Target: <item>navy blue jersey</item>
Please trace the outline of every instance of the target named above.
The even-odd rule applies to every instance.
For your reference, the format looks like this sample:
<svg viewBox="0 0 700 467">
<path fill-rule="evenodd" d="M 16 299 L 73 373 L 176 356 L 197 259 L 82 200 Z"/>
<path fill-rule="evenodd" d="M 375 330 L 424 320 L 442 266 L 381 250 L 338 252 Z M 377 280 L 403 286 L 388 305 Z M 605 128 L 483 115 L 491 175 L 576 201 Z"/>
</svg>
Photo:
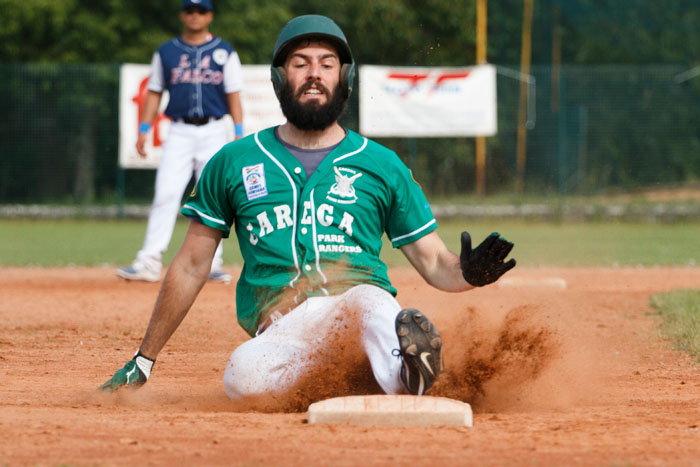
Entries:
<svg viewBox="0 0 700 467">
<path fill-rule="evenodd" d="M 236 52 L 230 44 L 218 37 L 213 37 L 207 42 L 197 46 L 187 44 L 177 37 L 161 45 L 153 57 L 151 76 L 148 88 L 156 92 L 169 91 L 169 100 L 165 114 L 173 120 L 184 117 L 221 117 L 229 112 L 226 94 L 242 90 L 242 74 L 240 62 Z"/>
</svg>

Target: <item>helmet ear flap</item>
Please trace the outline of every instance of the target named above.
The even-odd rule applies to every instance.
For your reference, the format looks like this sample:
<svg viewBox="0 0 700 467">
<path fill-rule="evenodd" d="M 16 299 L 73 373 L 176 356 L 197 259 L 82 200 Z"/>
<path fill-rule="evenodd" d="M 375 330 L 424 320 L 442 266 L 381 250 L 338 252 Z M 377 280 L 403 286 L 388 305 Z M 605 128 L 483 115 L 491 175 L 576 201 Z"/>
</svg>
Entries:
<svg viewBox="0 0 700 467">
<path fill-rule="evenodd" d="M 277 67 L 271 67 L 271 79 L 275 93 L 279 99 L 282 93 L 286 79 L 286 73 L 283 66 L 279 66 Z"/>
<path fill-rule="evenodd" d="M 341 87 L 343 90 L 345 98 L 348 98 L 352 91 L 355 74 L 355 65 L 354 60 L 352 63 L 348 63 L 342 64 L 340 73 Z"/>
<path fill-rule="evenodd" d="M 341 82 L 340 82 L 345 98 L 348 98 L 352 91 L 355 74 L 355 62 L 351 63 L 346 63 L 341 66 L 340 77 Z M 275 93 L 279 100 L 286 80 L 286 73 L 283 66 L 276 67 L 271 67 L 271 79 Z"/>
</svg>

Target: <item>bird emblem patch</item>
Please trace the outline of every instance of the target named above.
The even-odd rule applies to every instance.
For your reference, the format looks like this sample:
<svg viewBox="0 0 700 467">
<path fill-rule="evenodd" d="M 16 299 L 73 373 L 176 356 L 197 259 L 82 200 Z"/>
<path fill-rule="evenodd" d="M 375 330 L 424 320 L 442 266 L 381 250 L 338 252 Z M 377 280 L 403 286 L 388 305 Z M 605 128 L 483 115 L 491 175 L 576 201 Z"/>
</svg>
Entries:
<svg viewBox="0 0 700 467">
<path fill-rule="evenodd" d="M 352 169 L 334 166 L 335 176 L 335 182 L 331 187 L 327 195 L 327 199 L 334 202 L 344 204 L 351 204 L 356 202 L 357 198 L 356 192 L 353 183 L 363 174 Z"/>
</svg>

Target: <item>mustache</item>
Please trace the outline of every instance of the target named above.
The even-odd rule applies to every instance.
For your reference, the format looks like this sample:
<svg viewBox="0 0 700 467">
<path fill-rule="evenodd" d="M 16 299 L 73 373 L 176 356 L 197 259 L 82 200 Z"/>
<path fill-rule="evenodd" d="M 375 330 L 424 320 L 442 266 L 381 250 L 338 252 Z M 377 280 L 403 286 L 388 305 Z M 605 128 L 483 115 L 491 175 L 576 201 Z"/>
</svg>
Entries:
<svg viewBox="0 0 700 467">
<path fill-rule="evenodd" d="M 321 90 L 326 96 L 331 96 L 329 89 L 320 83 L 311 82 L 307 82 L 300 87 L 296 94 L 295 98 L 300 98 L 303 93 L 315 86 L 316 88 Z"/>
</svg>

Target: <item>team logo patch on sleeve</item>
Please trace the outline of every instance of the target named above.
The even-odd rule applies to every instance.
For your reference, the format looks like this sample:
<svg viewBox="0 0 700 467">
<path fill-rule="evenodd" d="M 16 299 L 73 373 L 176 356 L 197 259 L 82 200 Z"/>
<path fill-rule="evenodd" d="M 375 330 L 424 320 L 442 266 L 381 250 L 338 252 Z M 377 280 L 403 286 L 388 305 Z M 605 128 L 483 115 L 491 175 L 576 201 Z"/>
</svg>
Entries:
<svg viewBox="0 0 700 467">
<path fill-rule="evenodd" d="M 248 200 L 256 199 L 267 195 L 268 193 L 266 185 L 264 169 L 264 164 L 261 163 L 253 166 L 244 167 L 242 170 L 242 175 Z"/>
<path fill-rule="evenodd" d="M 228 52 L 224 49 L 219 48 L 219 49 L 214 50 L 213 54 L 212 55 L 213 60 L 219 65 L 224 65 L 226 62 L 228 58 Z"/>
</svg>

